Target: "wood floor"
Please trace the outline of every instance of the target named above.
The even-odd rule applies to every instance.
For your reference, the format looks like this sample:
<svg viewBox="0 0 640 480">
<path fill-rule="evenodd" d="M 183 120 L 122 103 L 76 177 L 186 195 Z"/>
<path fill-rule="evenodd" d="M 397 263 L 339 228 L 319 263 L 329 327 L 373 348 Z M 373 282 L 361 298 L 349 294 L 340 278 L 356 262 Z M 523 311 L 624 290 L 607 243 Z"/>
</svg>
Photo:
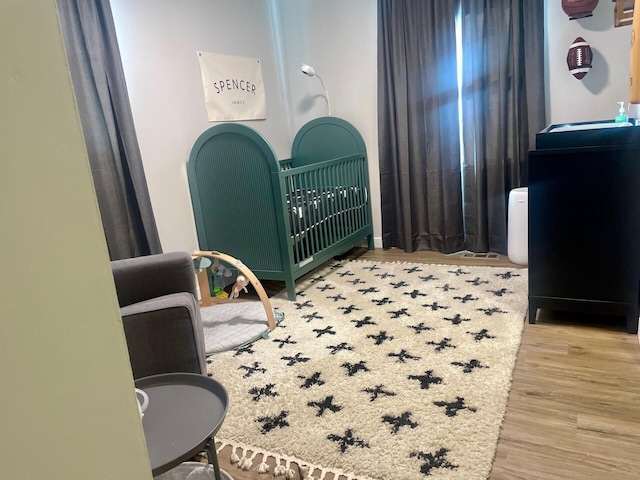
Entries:
<svg viewBox="0 0 640 480">
<path fill-rule="evenodd" d="M 626 334 L 624 319 L 609 318 L 559 312 L 540 311 L 536 325 L 525 324 L 524 334 L 515 369 L 505 417 L 490 478 L 494 480 L 509 479 L 543 480 L 556 479 L 593 479 L 640 480 L 640 347 L 637 335 Z M 405 253 L 397 250 L 377 250 L 355 249 L 347 257 L 367 260 L 519 267 L 500 255 L 495 258 L 471 258 L 460 255 L 445 255 L 432 252 Z M 228 463 L 228 451 L 222 451 L 219 465 L 237 480 L 256 480 L 268 478 L 253 471 L 243 471 Z M 264 287 L 269 291 L 276 291 L 284 287 L 274 282 Z M 324 480 L 337 480 L 328 475 Z"/>
</svg>

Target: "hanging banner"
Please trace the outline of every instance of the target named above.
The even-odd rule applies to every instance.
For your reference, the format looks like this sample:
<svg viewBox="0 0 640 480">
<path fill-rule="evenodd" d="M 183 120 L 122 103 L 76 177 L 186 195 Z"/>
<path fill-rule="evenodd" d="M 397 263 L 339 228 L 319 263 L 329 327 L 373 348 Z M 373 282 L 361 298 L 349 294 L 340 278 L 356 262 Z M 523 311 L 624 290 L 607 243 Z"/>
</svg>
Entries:
<svg viewBox="0 0 640 480">
<path fill-rule="evenodd" d="M 260 60 L 257 59 L 204 52 L 198 52 L 200 66 L 204 90 L 205 102 L 209 121 L 233 121 L 266 119 L 266 99 L 262 77 Z"/>
</svg>

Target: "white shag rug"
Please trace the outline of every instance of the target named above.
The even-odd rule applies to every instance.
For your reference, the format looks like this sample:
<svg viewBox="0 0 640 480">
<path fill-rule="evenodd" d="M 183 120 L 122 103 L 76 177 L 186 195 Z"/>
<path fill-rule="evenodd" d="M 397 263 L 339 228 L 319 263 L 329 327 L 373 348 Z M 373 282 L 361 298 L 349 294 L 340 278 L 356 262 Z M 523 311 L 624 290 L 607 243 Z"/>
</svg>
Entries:
<svg viewBox="0 0 640 480">
<path fill-rule="evenodd" d="M 298 281 L 296 302 L 287 301 L 285 292 L 271 299 L 273 306 L 285 313 L 285 319 L 268 338 L 242 348 L 212 356 L 209 360 L 209 372 L 226 387 L 230 397 L 230 408 L 216 439 L 225 444 L 251 447 L 254 454 L 267 452 L 288 463 L 291 459 L 310 466 L 308 478 L 323 478 L 329 472 L 360 480 L 483 479 L 489 475 L 504 414 L 527 307 L 527 269 L 355 261 L 334 262 Z M 266 467 L 241 459 L 240 465 L 262 471 Z"/>
</svg>

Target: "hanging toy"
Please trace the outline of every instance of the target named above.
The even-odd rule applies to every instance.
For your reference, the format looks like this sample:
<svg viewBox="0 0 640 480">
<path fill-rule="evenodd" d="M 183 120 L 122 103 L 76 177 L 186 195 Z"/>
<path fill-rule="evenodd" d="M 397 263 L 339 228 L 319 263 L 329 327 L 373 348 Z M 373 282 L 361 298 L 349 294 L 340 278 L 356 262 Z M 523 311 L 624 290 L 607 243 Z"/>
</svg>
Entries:
<svg viewBox="0 0 640 480">
<path fill-rule="evenodd" d="M 236 283 L 233 285 L 229 299 L 230 298 L 238 298 L 241 291 L 248 293 L 246 286 L 248 284 L 248 280 L 242 275 L 238 275 L 236 279 Z"/>
<path fill-rule="evenodd" d="M 212 267 L 212 270 L 214 274 L 214 279 L 213 292 L 214 296 L 223 298 L 227 298 L 228 296 L 227 292 L 224 290 L 226 285 L 224 278 L 227 277 L 227 278 L 232 276 L 231 270 L 222 264 L 216 261 Z"/>
</svg>

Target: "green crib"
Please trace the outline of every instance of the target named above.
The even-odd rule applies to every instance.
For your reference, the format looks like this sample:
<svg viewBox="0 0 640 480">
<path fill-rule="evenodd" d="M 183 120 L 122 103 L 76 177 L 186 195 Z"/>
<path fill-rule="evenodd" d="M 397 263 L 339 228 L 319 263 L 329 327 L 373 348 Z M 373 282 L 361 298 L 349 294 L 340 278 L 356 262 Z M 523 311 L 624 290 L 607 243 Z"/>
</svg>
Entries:
<svg viewBox="0 0 640 480">
<path fill-rule="evenodd" d="M 306 123 L 295 135 L 290 159 L 278 160 L 268 142 L 252 128 L 234 123 L 216 125 L 203 132 L 193 146 L 187 166 L 189 186 L 200 249 L 223 252 L 241 260 L 261 280 L 284 280 L 289 300 L 296 300 L 295 280 L 336 256 L 343 254 L 366 239 L 368 248 L 373 249 L 373 240 L 367 159 L 365 143 L 356 128 L 345 120 L 334 117 L 322 117 Z"/>
</svg>

